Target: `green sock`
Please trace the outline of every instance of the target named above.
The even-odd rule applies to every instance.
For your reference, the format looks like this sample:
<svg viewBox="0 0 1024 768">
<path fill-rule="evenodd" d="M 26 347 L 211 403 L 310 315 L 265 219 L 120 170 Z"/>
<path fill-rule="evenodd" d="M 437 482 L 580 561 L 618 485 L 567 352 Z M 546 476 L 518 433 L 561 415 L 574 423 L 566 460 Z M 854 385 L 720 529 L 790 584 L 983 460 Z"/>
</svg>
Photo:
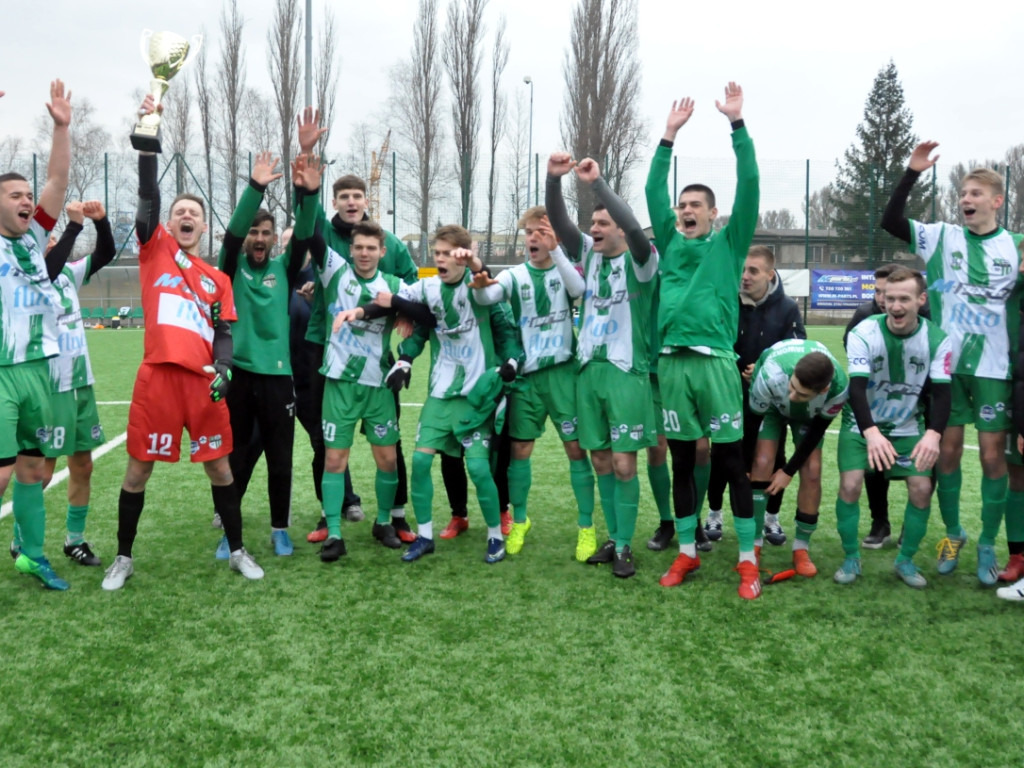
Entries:
<svg viewBox="0 0 1024 768">
<path fill-rule="evenodd" d="M 768 500 L 767 494 L 763 488 L 752 488 L 753 506 L 754 512 L 753 519 L 755 534 L 754 539 L 758 538 L 763 531 L 765 517 Z"/>
<path fill-rule="evenodd" d="M 635 530 L 638 513 L 640 486 L 638 477 L 634 475 L 632 479 L 624 481 L 615 480 L 615 508 L 617 521 L 616 534 L 616 551 L 621 552 L 625 546 L 630 546 Z"/>
<path fill-rule="evenodd" d="M 676 531 L 679 544 L 694 544 L 697 519 L 696 514 L 681 518 L 676 518 Z"/>
<path fill-rule="evenodd" d="M 513 510 L 514 522 L 523 523 L 527 520 L 527 500 L 532 481 L 530 459 L 518 459 L 512 458 L 507 471 L 509 500 Z"/>
<path fill-rule="evenodd" d="M 899 561 L 912 559 L 919 549 L 920 544 L 926 534 L 930 508 L 920 508 L 913 506 L 908 500 L 904 515 L 904 527 Z"/>
<path fill-rule="evenodd" d="M 341 526 L 342 507 L 344 499 L 344 472 L 325 472 L 322 481 L 323 506 L 329 537 L 342 539 Z"/>
<path fill-rule="evenodd" d="M 391 521 L 391 510 L 394 505 L 394 500 L 398 485 L 398 472 L 384 472 L 378 468 L 375 480 L 375 489 L 378 507 L 376 522 L 380 525 L 388 525 Z"/>
<path fill-rule="evenodd" d="M 848 503 L 837 497 L 836 504 L 836 510 L 837 530 L 840 536 L 844 552 L 847 556 L 860 557 L 858 533 L 860 510 L 858 502 Z"/>
<path fill-rule="evenodd" d="M 595 502 L 594 478 L 591 466 L 587 459 L 570 461 L 570 481 L 578 507 L 578 527 L 592 527 Z"/>
<path fill-rule="evenodd" d="M 15 477 L 13 480 L 12 501 L 15 519 L 21 531 L 21 551 L 30 558 L 38 560 L 43 557 L 46 512 L 43 497 L 42 483 L 22 484 Z"/>
<path fill-rule="evenodd" d="M 959 467 L 954 472 L 950 473 L 937 472 L 937 489 L 936 494 L 940 512 L 947 536 L 954 537 L 959 536 L 961 532 L 959 513 L 959 506 L 962 481 L 962 474 Z"/>
<path fill-rule="evenodd" d="M 810 520 L 811 515 L 806 515 L 802 513 L 798 513 L 796 517 L 796 525 L 795 540 L 805 542 L 807 544 L 818 526 L 818 515 L 814 515 L 812 523 Z"/>
<path fill-rule="evenodd" d="M 671 501 L 671 483 L 669 470 L 667 462 L 657 466 L 648 464 L 648 478 L 661 521 L 671 521 L 674 517 Z"/>
<path fill-rule="evenodd" d="M 500 506 L 497 488 L 492 475 L 489 460 L 484 458 L 466 458 L 466 465 L 467 473 L 475 487 L 478 501 L 486 523 L 489 528 L 496 528 L 501 525 L 500 516 Z"/>
<path fill-rule="evenodd" d="M 699 464 L 694 466 L 694 482 L 696 491 L 695 514 L 699 517 L 706 499 L 711 473 L 711 465 L 709 463 L 701 465 Z"/>
<path fill-rule="evenodd" d="M 749 518 L 738 518 L 734 516 L 734 526 L 737 533 L 739 552 L 749 552 L 754 550 L 754 543 L 758 529 L 755 529 L 755 522 L 753 517 Z"/>
<path fill-rule="evenodd" d="M 72 544 L 81 544 L 84 540 L 85 523 L 89 508 L 89 505 L 81 506 L 74 506 L 69 504 L 67 510 L 66 524 L 68 535 L 68 541 Z"/>
<path fill-rule="evenodd" d="M 434 455 L 420 451 L 413 451 L 412 470 L 410 486 L 410 494 L 417 523 L 432 523 L 432 505 L 434 490 L 431 468 Z"/>
<path fill-rule="evenodd" d="M 1008 499 L 1005 514 L 1006 536 L 1008 542 L 1024 542 L 1024 492 L 1011 490 L 1008 493 Z"/>
<path fill-rule="evenodd" d="M 609 539 L 615 539 L 617 530 L 617 517 L 615 511 L 615 478 L 614 473 L 609 473 L 604 475 L 597 475 L 597 485 L 607 529 Z"/>
<path fill-rule="evenodd" d="M 1001 477 L 993 479 L 983 476 L 981 482 L 981 490 L 982 504 L 981 513 L 982 529 L 978 541 L 979 545 L 993 546 L 1001 525 L 1007 504 L 1008 480 L 1008 474 Z"/>
</svg>

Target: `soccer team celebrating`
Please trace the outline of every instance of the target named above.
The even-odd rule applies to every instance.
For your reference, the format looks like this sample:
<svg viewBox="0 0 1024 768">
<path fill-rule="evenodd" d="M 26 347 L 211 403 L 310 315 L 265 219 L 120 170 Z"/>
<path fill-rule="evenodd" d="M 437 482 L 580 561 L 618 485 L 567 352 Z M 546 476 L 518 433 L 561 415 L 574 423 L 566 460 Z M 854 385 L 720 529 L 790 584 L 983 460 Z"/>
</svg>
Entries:
<svg viewBox="0 0 1024 768">
<path fill-rule="evenodd" d="M 462 226 L 441 225 L 431 238 L 436 275 L 421 278 L 403 242 L 368 218 L 365 182 L 345 175 L 333 184 L 331 220 L 320 204 L 319 115 L 309 108 L 298 119 L 299 154 L 291 166 L 295 227 L 279 255 L 274 216 L 261 206 L 267 187 L 282 176 L 269 152 L 258 154 L 213 268 L 199 256 L 208 223 L 202 198 L 178 194 L 162 222 L 156 155 L 140 151 L 137 226 L 145 340 L 127 423 L 128 462 L 118 505 L 117 553 L 101 582 L 105 590 L 120 590 L 134 573 L 133 545 L 154 463 L 179 461 L 183 428 L 188 430 L 190 458 L 205 467 L 222 539 L 215 555 L 249 580 L 265 574 L 243 544 L 241 502 L 260 452 L 267 455 L 271 545 L 276 556 L 293 555 L 290 513 L 295 415 L 310 437 L 320 520 L 308 537 L 326 564 L 347 555 L 343 524 L 364 518 L 347 469 L 357 430 L 364 433 L 376 465 L 374 539 L 409 563 L 435 553 L 433 465 L 438 452 L 452 519 L 437 535 L 448 540 L 467 531 L 468 481 L 472 481 L 486 525 L 485 563 L 521 554 L 534 523 L 529 514 L 533 446 L 551 421 L 564 449 L 577 518 L 576 561 L 610 565 L 615 577 L 632 578 L 640 493 L 637 456 L 643 449 L 660 520 L 647 548 L 680 550 L 659 584 L 677 587 L 701 567 L 700 555 L 723 537 L 723 489 L 728 488 L 738 549 L 739 596 L 755 600 L 766 582 L 817 575 L 809 544 L 820 520 L 823 436 L 838 423 L 836 524 L 844 554 L 833 581 L 848 585 L 861 575 L 861 548 L 880 548 L 889 538 L 887 480 L 906 479 L 908 495 L 893 573 L 911 588 L 927 586 L 914 558 L 925 535 L 934 488 L 945 533 L 938 546 L 937 572 L 951 574 L 969 537 L 959 518 L 964 425 L 977 428 L 982 475 L 977 578 L 1004 599 L 1024 601 L 1024 353 L 1020 348 L 1021 236 L 998 226 L 1005 182 L 994 170 L 969 171 L 959 193 L 964 225 L 910 221 L 903 210 L 914 182 L 937 161 L 934 141 L 918 145 L 886 208 L 882 226 L 924 261 L 928 278 L 902 265 L 878 269 L 876 295 L 848 327 L 846 370 L 823 344 L 808 340 L 795 302 L 785 296 L 770 249 L 752 244 L 759 208 L 759 171 L 738 85 L 729 83 L 717 108 L 730 122 L 737 183 L 731 217 L 717 232 L 715 194 L 705 184 L 687 184 L 673 205 L 667 183 L 674 143 L 695 110 L 691 98 L 673 102 L 645 187 L 653 241 L 592 160 L 555 152 L 548 161 L 544 203 L 522 213 L 526 261 L 493 276 Z M 103 444 L 77 290 L 115 256 L 110 224 L 98 201 L 71 201 L 62 239 L 50 237 L 65 200 L 69 174 L 71 94 L 58 79 L 51 84 L 52 147 L 45 185 L 37 202 L 25 177 L 0 174 L 0 496 L 12 485 L 14 567 L 52 589 L 69 588 L 44 555 L 44 492 L 58 456 L 68 457 L 66 557 L 84 566 L 102 565 L 85 536 L 94 449 Z M 408 472 L 399 429 L 400 395 L 417 357 L 429 348 L 429 381 Z M 783 492 L 799 474 L 791 564 L 777 573 L 761 566 L 763 538 L 777 546 L 788 540 L 778 518 Z M 588 232 L 576 228 L 563 199 L 562 178 L 572 173 L 596 200 Z M 84 260 L 67 260 L 86 217 L 96 226 L 96 247 Z M 859 541 L 860 496 L 867 486 L 872 530 Z M 1010 558 L 1000 570 L 994 544 L 1004 518 Z M 607 535 L 598 535 L 593 517 L 599 499 Z M 569 502 L 547 505 L 546 516 L 572 512 Z M 703 526 L 698 514 L 707 496 L 710 510 Z M 155 110 L 149 95 L 139 115 Z M 404 510 L 411 501 L 415 531 Z"/>
</svg>

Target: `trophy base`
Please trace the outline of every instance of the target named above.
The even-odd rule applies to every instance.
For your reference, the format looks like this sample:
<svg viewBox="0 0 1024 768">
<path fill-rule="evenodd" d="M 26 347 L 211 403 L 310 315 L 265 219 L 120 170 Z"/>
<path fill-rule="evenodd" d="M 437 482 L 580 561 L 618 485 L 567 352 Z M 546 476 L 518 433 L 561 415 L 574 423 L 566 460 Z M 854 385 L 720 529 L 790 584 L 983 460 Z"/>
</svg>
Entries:
<svg viewBox="0 0 1024 768">
<path fill-rule="evenodd" d="M 130 136 L 132 147 L 137 151 L 143 152 L 162 153 L 161 144 L 160 129 L 159 125 L 155 126 L 145 125 L 141 123 L 137 123 L 134 130 Z"/>
</svg>

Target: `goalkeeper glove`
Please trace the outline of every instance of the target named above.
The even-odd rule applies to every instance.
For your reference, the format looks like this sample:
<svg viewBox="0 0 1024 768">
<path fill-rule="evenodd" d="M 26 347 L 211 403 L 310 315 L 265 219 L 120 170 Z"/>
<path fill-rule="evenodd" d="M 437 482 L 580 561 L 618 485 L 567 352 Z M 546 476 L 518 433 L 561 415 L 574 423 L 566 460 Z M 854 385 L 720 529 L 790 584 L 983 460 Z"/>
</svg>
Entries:
<svg viewBox="0 0 1024 768">
<path fill-rule="evenodd" d="M 400 391 L 403 386 L 408 389 L 411 377 L 411 358 L 406 355 L 401 355 L 387 373 L 384 382 L 386 386 L 396 393 Z"/>
<path fill-rule="evenodd" d="M 210 397 L 213 402 L 218 402 L 227 396 L 232 376 L 230 366 L 226 363 L 216 359 L 212 365 L 204 366 L 203 371 L 214 375 L 213 379 L 210 383 Z"/>
</svg>

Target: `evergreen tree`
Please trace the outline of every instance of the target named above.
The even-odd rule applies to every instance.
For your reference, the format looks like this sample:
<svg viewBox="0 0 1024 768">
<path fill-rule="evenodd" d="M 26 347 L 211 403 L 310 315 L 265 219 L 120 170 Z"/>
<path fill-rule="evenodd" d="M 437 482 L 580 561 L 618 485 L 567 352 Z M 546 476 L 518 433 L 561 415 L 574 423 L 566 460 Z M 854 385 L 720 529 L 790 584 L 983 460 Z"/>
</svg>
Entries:
<svg viewBox="0 0 1024 768">
<path fill-rule="evenodd" d="M 838 175 L 831 185 L 831 196 L 835 211 L 835 226 L 839 239 L 838 249 L 846 259 L 855 256 L 865 256 L 870 267 L 892 260 L 896 252 L 906 251 L 906 246 L 882 230 L 880 224 L 883 211 L 893 189 L 904 173 L 909 156 L 919 140 L 912 132 L 913 115 L 905 105 L 903 90 L 894 61 L 890 61 L 876 76 L 866 103 L 863 120 L 856 128 L 857 141 L 845 151 L 843 163 L 837 162 Z M 918 182 L 911 193 L 906 210 L 909 218 L 927 220 L 930 184 Z"/>
</svg>

